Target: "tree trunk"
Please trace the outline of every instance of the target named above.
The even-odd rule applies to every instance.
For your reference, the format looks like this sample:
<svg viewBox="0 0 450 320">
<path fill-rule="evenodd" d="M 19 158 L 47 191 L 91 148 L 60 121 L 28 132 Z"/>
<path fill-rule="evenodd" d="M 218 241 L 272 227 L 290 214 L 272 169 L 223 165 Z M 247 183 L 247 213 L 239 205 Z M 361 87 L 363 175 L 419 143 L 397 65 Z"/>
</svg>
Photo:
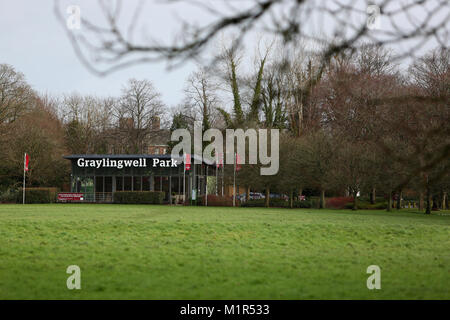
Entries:
<svg viewBox="0 0 450 320">
<path fill-rule="evenodd" d="M 250 186 L 247 187 L 246 198 L 246 202 L 249 201 L 250 197 Z"/>
<path fill-rule="evenodd" d="M 302 191 L 303 191 L 300 187 L 298 194 L 298 201 L 299 199 L 299 202 L 302 195 Z"/>
<path fill-rule="evenodd" d="M 376 200 L 376 189 L 374 188 L 372 188 L 372 191 L 370 197 L 370 202 L 371 204 L 375 204 Z"/>
<path fill-rule="evenodd" d="M 387 211 L 389 211 L 389 213 L 392 209 L 392 192 L 390 191 L 388 195 L 388 202 Z"/>
<path fill-rule="evenodd" d="M 397 202 L 396 204 L 396 208 L 397 210 L 401 209 L 402 203 L 402 191 L 400 190 L 398 194 Z"/>
<path fill-rule="evenodd" d="M 353 202 L 353 206 L 352 210 L 357 210 L 357 191 L 354 191 L 353 194 L 354 201 Z"/>
<path fill-rule="evenodd" d="M 430 188 L 427 184 L 427 195 L 426 208 L 426 212 L 424 213 L 429 214 L 431 214 L 431 199 L 432 201 L 431 197 L 432 197 L 431 195 Z"/>
<path fill-rule="evenodd" d="M 422 191 L 419 194 L 419 209 L 421 212 L 424 208 L 424 195 Z"/>
<path fill-rule="evenodd" d="M 448 192 L 443 192 L 442 201 L 442 210 L 446 210 L 447 193 Z"/>
<path fill-rule="evenodd" d="M 326 207 L 325 196 L 325 191 L 326 190 L 322 189 L 320 195 L 320 203 L 319 207 L 322 209 L 324 209 Z"/>
<path fill-rule="evenodd" d="M 290 208 L 293 208 L 294 194 L 294 192 L 291 188 L 289 195 L 289 204 Z"/>
<path fill-rule="evenodd" d="M 270 205 L 270 188 L 268 187 L 266 187 L 265 194 L 265 207 L 269 207 Z"/>
<path fill-rule="evenodd" d="M 438 211 L 439 209 L 439 202 L 437 194 L 436 196 L 435 194 L 432 198 L 432 210 L 434 211 Z"/>
</svg>

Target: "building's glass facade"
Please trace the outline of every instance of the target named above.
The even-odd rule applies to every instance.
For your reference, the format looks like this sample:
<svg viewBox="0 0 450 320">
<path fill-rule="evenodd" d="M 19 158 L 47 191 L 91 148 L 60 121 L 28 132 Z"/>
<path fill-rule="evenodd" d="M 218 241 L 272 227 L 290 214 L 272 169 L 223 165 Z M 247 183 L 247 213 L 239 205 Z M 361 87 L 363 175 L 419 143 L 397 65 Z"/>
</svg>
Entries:
<svg viewBox="0 0 450 320">
<path fill-rule="evenodd" d="M 72 162 L 71 187 L 71 192 L 84 193 L 87 201 L 100 202 L 108 202 L 112 201 L 112 193 L 118 191 L 165 191 L 165 201 L 170 202 L 173 196 L 180 196 L 184 195 L 189 198 L 194 188 L 199 196 L 204 195 L 206 191 L 207 175 L 212 177 L 215 173 L 215 166 L 204 162 L 201 164 L 192 164 L 190 170 L 184 172 L 184 167 L 183 163 L 178 163 L 176 167 L 168 167 L 152 166 L 153 159 L 170 160 L 170 155 L 72 155 L 64 157 Z M 117 160 L 137 160 L 141 158 L 145 158 L 147 163 L 147 167 L 125 167 L 121 169 L 113 167 L 101 167 L 97 168 L 87 167 L 79 167 L 77 161 L 81 158 L 88 160 L 112 159 Z M 185 180 L 183 184 L 183 176 Z"/>
</svg>

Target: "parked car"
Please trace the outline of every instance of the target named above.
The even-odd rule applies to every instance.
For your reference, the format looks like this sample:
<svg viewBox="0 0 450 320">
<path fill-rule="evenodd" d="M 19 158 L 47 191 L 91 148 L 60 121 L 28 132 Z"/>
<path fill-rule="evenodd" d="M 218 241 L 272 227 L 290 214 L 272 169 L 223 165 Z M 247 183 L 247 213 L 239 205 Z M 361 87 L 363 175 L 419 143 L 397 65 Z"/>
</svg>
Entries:
<svg viewBox="0 0 450 320">
<path fill-rule="evenodd" d="M 250 192 L 249 196 L 250 194 L 249 198 L 253 200 L 256 199 L 264 199 L 265 197 L 266 196 L 261 193 L 254 192 Z"/>
<path fill-rule="evenodd" d="M 270 198 L 277 199 L 282 199 L 287 201 L 290 198 L 287 195 L 283 194 L 279 194 L 271 193 L 270 196 Z"/>
<path fill-rule="evenodd" d="M 254 192 L 250 192 L 249 197 L 250 200 L 260 199 L 264 199 L 265 197 L 265 195 L 261 193 Z M 241 201 L 245 201 L 246 199 L 246 193 L 244 193 L 242 194 L 237 196 Z"/>
</svg>

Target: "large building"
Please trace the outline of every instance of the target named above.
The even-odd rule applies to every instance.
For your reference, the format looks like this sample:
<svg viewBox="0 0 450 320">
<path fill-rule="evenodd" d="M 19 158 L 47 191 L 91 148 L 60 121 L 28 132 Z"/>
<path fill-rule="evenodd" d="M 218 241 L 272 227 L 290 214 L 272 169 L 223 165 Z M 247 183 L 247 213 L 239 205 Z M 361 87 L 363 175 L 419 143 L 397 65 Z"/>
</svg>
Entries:
<svg viewBox="0 0 450 320">
<path fill-rule="evenodd" d="M 182 199 L 183 197 L 190 198 L 194 189 L 198 198 L 206 193 L 207 176 L 215 176 L 215 168 L 214 163 L 210 163 L 203 159 L 201 164 L 194 164 L 194 155 L 190 170 L 184 170 L 184 165 L 181 158 L 175 159 L 169 154 L 160 154 L 156 155 L 146 154 L 141 155 L 77 154 L 63 157 L 71 161 L 71 192 L 84 193 L 84 201 L 91 202 L 113 202 L 113 192 L 120 191 L 165 191 L 165 201 L 171 203 L 173 198 Z"/>
</svg>

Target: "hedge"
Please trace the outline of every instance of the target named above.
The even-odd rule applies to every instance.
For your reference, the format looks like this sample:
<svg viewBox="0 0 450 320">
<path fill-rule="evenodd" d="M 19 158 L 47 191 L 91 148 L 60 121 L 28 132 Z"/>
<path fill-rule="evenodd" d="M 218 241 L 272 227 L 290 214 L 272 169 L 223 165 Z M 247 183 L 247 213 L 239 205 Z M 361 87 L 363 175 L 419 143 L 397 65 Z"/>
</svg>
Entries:
<svg viewBox="0 0 450 320">
<path fill-rule="evenodd" d="M 249 200 L 241 204 L 242 207 L 265 207 L 265 199 L 252 199 L 254 200 Z M 274 198 L 270 199 L 270 207 L 290 208 L 290 202 L 282 199 L 272 199 Z M 306 200 L 302 201 L 294 201 L 293 204 L 293 208 L 311 208 L 311 204 L 312 204 L 310 200 Z"/>
<path fill-rule="evenodd" d="M 350 204 L 353 200 L 353 197 L 334 197 L 330 198 L 327 198 L 326 201 L 326 208 L 339 209 L 344 209 L 349 202 Z"/>
<path fill-rule="evenodd" d="M 387 207 L 387 202 L 381 202 L 373 204 L 367 201 L 359 201 L 358 199 L 357 204 L 357 209 L 365 210 L 369 210 L 372 209 L 377 210 L 386 209 Z M 346 204 L 344 208 L 347 209 L 352 209 L 353 207 L 353 202 L 350 202 Z"/>
<path fill-rule="evenodd" d="M 1 194 L 0 195 L 0 203 L 16 203 L 17 201 L 17 191 L 9 189 L 7 190 Z"/>
<path fill-rule="evenodd" d="M 54 187 L 45 188 L 44 187 L 40 188 L 25 188 L 25 203 L 29 204 L 36 203 L 52 203 L 56 202 L 56 200 L 58 189 Z M 23 203 L 23 189 L 19 189 L 19 191 L 16 195 L 16 203 Z"/>
<path fill-rule="evenodd" d="M 113 202 L 119 204 L 162 204 L 165 196 L 165 192 L 159 191 L 119 191 L 113 193 Z"/>
<path fill-rule="evenodd" d="M 207 205 L 210 206 L 227 206 L 232 207 L 233 205 L 233 197 L 227 196 L 212 195 L 208 195 L 208 200 Z M 197 202 L 197 205 L 204 205 L 205 203 L 205 196 L 200 196 Z M 236 198 L 236 206 L 239 206 L 239 202 Z"/>
</svg>

